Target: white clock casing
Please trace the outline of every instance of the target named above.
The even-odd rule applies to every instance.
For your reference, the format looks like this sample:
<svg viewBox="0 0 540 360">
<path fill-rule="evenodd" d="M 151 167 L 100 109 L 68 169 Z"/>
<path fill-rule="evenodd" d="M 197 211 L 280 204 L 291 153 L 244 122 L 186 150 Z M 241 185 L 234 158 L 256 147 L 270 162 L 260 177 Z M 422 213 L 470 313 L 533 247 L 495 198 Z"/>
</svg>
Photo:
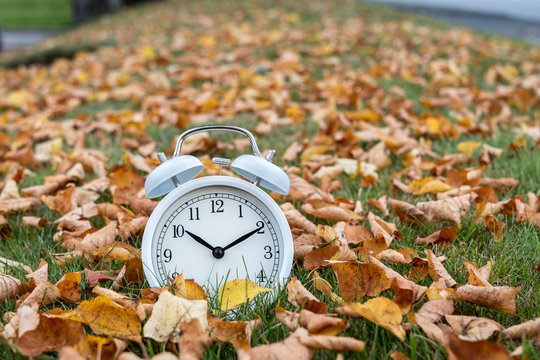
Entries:
<svg viewBox="0 0 540 360">
<path fill-rule="evenodd" d="M 288 223 L 281 209 L 268 194 L 253 184 L 237 178 L 226 176 L 208 176 L 189 181 L 173 190 L 156 206 L 149 219 L 144 232 L 142 244 L 142 258 L 145 275 L 150 286 L 165 286 L 173 272 L 183 273 L 185 278 L 194 278 L 199 285 L 206 286 L 209 292 L 216 294 L 217 287 L 227 280 L 247 277 L 263 286 L 274 287 L 283 286 L 288 279 L 292 265 L 294 252 L 291 233 Z M 192 235 L 203 238 L 210 246 L 226 248 L 232 241 L 250 233 L 254 234 L 232 247 L 225 249 L 223 258 L 215 258 L 213 251 L 195 240 Z M 226 211 L 217 212 L 217 205 L 221 205 Z M 194 213 L 197 202 L 202 206 Z M 262 226 L 258 232 L 252 232 Z M 194 220 L 186 219 L 195 216 Z"/>
</svg>

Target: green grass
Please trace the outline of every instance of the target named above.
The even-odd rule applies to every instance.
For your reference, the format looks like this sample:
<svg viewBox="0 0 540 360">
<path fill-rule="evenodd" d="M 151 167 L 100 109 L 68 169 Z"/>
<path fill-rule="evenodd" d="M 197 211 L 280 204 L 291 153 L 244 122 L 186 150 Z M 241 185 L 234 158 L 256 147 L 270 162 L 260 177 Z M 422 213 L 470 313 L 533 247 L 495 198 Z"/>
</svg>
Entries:
<svg viewBox="0 0 540 360">
<path fill-rule="evenodd" d="M 6 29 L 60 29 L 68 27 L 71 23 L 71 0 L 0 0 L 0 25 Z"/>
</svg>

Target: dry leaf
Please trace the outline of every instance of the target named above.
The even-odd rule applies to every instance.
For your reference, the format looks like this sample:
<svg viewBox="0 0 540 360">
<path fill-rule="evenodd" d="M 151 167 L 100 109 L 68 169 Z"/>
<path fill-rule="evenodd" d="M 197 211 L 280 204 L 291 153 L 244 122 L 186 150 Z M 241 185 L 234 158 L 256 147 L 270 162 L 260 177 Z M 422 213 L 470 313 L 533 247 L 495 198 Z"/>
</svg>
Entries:
<svg viewBox="0 0 540 360">
<path fill-rule="evenodd" d="M 207 334 L 206 330 L 207 326 L 203 327 L 201 324 L 200 319 L 194 317 L 188 321 L 180 322 L 179 329 L 181 335 L 179 341 L 180 354 L 178 358 L 180 360 L 197 360 L 201 359 L 212 341 Z M 204 325 L 207 325 L 206 321 Z"/>
<path fill-rule="evenodd" d="M 248 279 L 236 279 L 227 281 L 220 289 L 218 297 L 221 303 L 220 307 L 221 311 L 228 311 L 251 300 L 258 295 L 265 292 L 273 290 L 269 288 L 262 288 Z"/>
<path fill-rule="evenodd" d="M 109 297 L 103 296 L 99 296 L 93 299 L 81 302 L 79 306 L 71 312 L 70 318 L 88 324 L 95 334 L 110 336 L 122 339 L 137 341 L 141 341 L 141 324 L 137 313 L 131 309 L 127 309 L 115 304 Z"/>
<path fill-rule="evenodd" d="M 427 249 L 424 251 L 427 255 L 428 261 L 428 271 L 431 277 L 437 282 L 442 284 L 446 287 L 450 288 L 458 284 L 451 276 L 444 267 L 442 263 L 435 255 L 431 250 Z"/>
<path fill-rule="evenodd" d="M 500 324 L 493 320 L 485 318 L 469 316 L 455 315 L 446 315 L 444 317 L 446 321 L 457 335 L 458 333 L 463 340 L 464 337 L 470 340 L 486 340 L 496 332 L 502 331 L 504 329 Z"/>
<path fill-rule="evenodd" d="M 454 240 L 457 235 L 457 227 L 447 227 L 437 231 L 428 236 L 424 238 L 419 237 L 415 240 L 417 244 L 434 244 L 441 245 L 444 247 L 448 247 L 453 240 Z"/>
<path fill-rule="evenodd" d="M 535 318 L 535 319 L 527 321 L 517 325 L 512 326 L 502 331 L 501 334 L 504 338 L 516 339 L 520 339 L 524 337 L 531 338 L 534 340 L 536 345 L 540 344 L 540 318 Z"/>
<path fill-rule="evenodd" d="M 212 341 L 223 342 L 229 342 L 237 349 L 248 349 L 251 345 L 251 335 L 256 328 L 263 322 L 259 319 L 254 322 L 236 321 L 226 321 L 222 319 L 218 319 L 208 316 L 208 332 L 212 340 Z"/>
<path fill-rule="evenodd" d="M 364 296 L 375 296 L 379 294 L 390 287 L 391 283 L 383 269 L 374 264 L 365 264 L 354 261 L 346 261 L 348 262 L 333 263 L 332 267 L 336 275 L 341 295 L 345 300 L 350 302 L 356 299 L 360 299 Z"/>
<path fill-rule="evenodd" d="M 346 304 L 343 308 L 337 308 L 336 310 L 339 314 L 344 307 L 347 310 L 346 315 L 352 315 L 356 317 L 362 317 L 388 330 L 401 340 L 403 341 L 406 335 L 405 330 L 401 327 L 402 317 L 401 310 L 398 305 L 388 298 L 382 297 L 371 299 L 363 303 L 356 303 Z"/>
<path fill-rule="evenodd" d="M 311 311 L 315 313 L 322 314 L 326 313 L 328 309 L 327 305 L 321 302 L 312 294 L 306 289 L 296 277 L 292 277 L 287 284 L 288 301 L 294 305 L 298 308 L 303 308 Z"/>
<path fill-rule="evenodd" d="M 446 330 L 445 333 L 448 339 L 447 348 L 449 360 L 476 360 L 491 359 L 495 360 L 510 359 L 509 355 L 505 348 L 500 344 L 491 343 L 485 340 L 475 341 L 471 341 L 465 340 L 448 330 Z"/>
<path fill-rule="evenodd" d="M 489 260 L 486 265 L 477 270 L 477 268 L 475 263 L 464 261 L 465 266 L 469 275 L 469 281 L 468 281 L 470 285 L 479 286 L 493 286 L 489 283 L 489 279 L 493 262 Z"/>
<path fill-rule="evenodd" d="M 484 287 L 469 285 L 463 285 L 454 290 L 453 289 L 449 289 L 441 291 L 443 298 L 451 300 L 465 301 L 488 308 L 490 308 L 511 314 L 515 314 L 515 296 L 521 289 L 521 287 L 514 288 L 506 286 L 490 287 Z"/>
</svg>

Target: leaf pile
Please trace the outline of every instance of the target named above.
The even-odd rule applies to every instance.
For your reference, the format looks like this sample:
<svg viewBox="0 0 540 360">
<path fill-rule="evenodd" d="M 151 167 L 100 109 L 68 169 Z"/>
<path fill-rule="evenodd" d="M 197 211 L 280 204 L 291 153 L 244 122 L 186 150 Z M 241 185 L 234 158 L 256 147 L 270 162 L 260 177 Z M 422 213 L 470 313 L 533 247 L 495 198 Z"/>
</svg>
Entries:
<svg viewBox="0 0 540 360">
<path fill-rule="evenodd" d="M 467 31 L 404 20 L 388 10 L 382 22 L 376 9 L 353 0 L 276 5 L 266 1 L 233 4 L 174 1 L 150 5 L 142 12 L 133 9 L 62 35 L 42 47 L 87 42 L 97 45 L 95 51 L 77 53 L 73 59 L 58 58 L 51 64 L 0 70 L 0 234 L 2 241 L 0 276 L 4 348 L 31 357 L 54 351 L 60 359 L 214 358 L 237 355 L 240 359 L 288 358 L 309 359 L 323 350 L 348 353 L 374 349 L 382 335 L 383 350 L 370 356 L 405 358 L 409 339 L 425 338 L 426 357 L 437 357 L 441 348 L 452 359 L 519 358 L 540 344 L 539 308 L 519 312 L 537 297 L 540 261 L 527 265 L 531 276 L 515 279 L 519 260 L 494 261 L 496 249 L 532 248 L 531 254 L 539 254 L 540 200 L 537 177 L 540 140 L 540 48 L 477 35 Z M 144 179 L 158 164 L 157 151 L 172 152 L 176 135 L 186 128 L 211 121 L 237 123 L 252 130 L 266 147 L 282 147 L 276 162 L 285 168 L 292 183 L 289 195 L 270 194 L 280 204 L 293 233 L 295 263 L 290 281 L 273 302 L 255 284 L 237 280 L 225 284 L 220 305 L 208 300 L 201 286 L 179 275 L 165 288 L 148 288 L 140 256 L 141 234 L 157 202 L 145 197 Z M 202 133 L 185 141 L 182 152 L 198 156 L 205 165 L 204 176 L 221 172 L 210 160 L 213 154 L 249 152 L 249 144 L 239 138 L 229 141 Z M 243 304 L 254 297 L 254 310 Z M 115 46 L 99 46 L 106 39 Z M 234 176 L 227 168 L 221 175 Z"/>
</svg>

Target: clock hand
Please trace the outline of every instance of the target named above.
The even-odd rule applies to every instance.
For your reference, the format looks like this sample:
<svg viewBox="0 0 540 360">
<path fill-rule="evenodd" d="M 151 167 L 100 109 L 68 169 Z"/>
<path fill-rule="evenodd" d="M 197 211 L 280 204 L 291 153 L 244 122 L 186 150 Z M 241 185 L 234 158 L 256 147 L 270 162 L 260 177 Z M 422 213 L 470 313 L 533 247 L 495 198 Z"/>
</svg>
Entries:
<svg viewBox="0 0 540 360">
<path fill-rule="evenodd" d="M 224 252 L 225 251 L 238 244 L 247 239 L 259 231 L 264 227 L 264 222 L 261 226 L 254 230 L 240 237 L 234 241 L 223 248 Z"/>
<path fill-rule="evenodd" d="M 214 249 L 214 247 L 209 244 L 204 240 L 200 237 L 194 234 L 189 231 L 185 230 L 185 232 L 189 235 L 196 241 L 200 244 L 213 251 Z"/>
</svg>

